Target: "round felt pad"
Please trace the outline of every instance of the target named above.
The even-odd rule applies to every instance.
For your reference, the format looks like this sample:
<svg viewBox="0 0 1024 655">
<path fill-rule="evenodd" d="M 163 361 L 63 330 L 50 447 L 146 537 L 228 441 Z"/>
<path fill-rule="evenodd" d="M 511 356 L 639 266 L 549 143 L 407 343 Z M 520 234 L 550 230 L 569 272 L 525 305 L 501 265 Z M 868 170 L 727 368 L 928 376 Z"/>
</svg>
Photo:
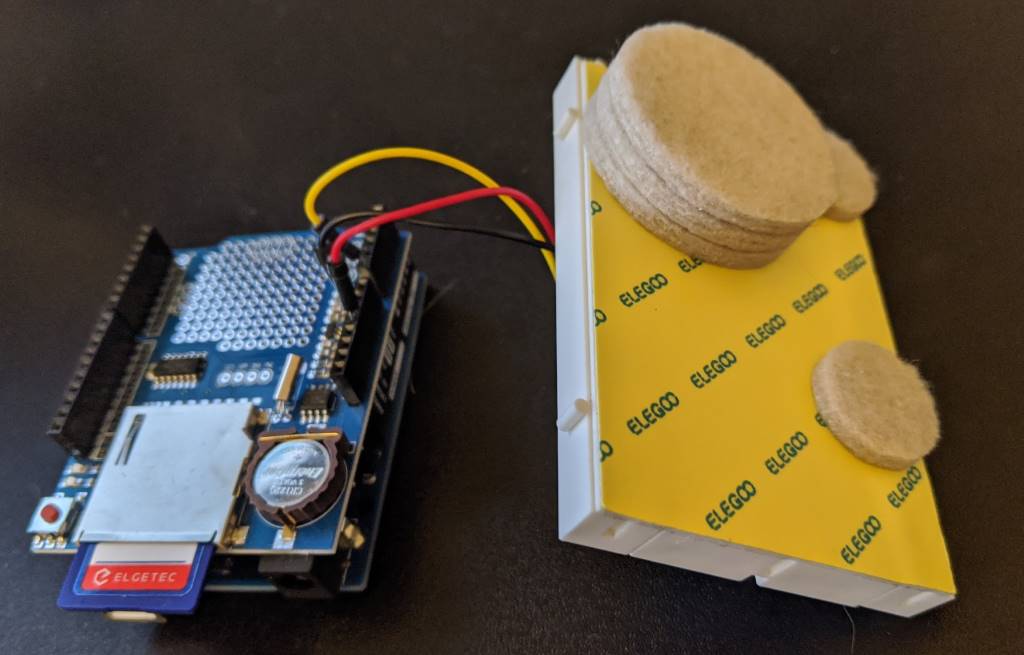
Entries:
<svg viewBox="0 0 1024 655">
<path fill-rule="evenodd" d="M 872 464 L 893 469 L 900 469 L 909 466 L 931 451 L 939 440 L 939 422 L 934 401 L 926 383 L 914 366 L 902 360 L 892 352 L 875 344 L 863 341 L 847 341 L 830 350 L 815 367 L 812 378 L 813 390 L 818 408 L 833 434 L 857 457 Z"/>
<path fill-rule="evenodd" d="M 717 34 L 681 23 L 662 23 L 637 30 L 624 42 L 601 84 L 610 84 L 610 102 L 618 107 L 618 118 L 637 151 L 673 190 L 693 205 L 720 216 L 727 215 L 751 228 L 770 232 L 803 227 L 820 216 L 837 198 L 835 169 L 825 132 L 816 115 L 783 77 L 749 51 Z"/>
<path fill-rule="evenodd" d="M 831 132 L 827 132 L 833 155 L 837 178 L 838 197 L 826 214 L 830 218 L 838 220 L 852 220 L 861 216 L 874 204 L 877 194 L 875 177 L 865 161 L 851 143 Z"/>
</svg>

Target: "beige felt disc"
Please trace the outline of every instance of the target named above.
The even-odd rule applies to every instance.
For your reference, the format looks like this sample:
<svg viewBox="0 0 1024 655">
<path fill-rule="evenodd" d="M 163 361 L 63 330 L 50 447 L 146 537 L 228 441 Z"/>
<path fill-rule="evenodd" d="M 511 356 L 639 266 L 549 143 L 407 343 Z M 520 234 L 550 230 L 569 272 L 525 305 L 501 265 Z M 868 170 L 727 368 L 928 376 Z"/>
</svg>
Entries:
<svg viewBox="0 0 1024 655">
<path fill-rule="evenodd" d="M 786 247 L 798 236 L 799 232 L 787 234 L 770 234 L 749 230 L 700 210 L 675 193 L 639 155 L 617 121 L 613 111 L 608 106 L 608 86 L 600 86 L 587 107 L 584 120 L 591 123 L 591 129 L 586 134 L 595 139 L 600 139 L 614 156 L 620 169 L 640 192 L 670 220 L 697 236 L 728 249 L 741 252 L 754 252 L 759 253 L 780 251 Z"/>
<path fill-rule="evenodd" d="M 812 385 L 818 408 L 833 434 L 857 457 L 872 464 L 893 469 L 900 469 L 910 466 L 932 450 L 938 442 L 940 431 L 935 403 L 926 382 L 921 378 L 916 368 L 885 348 L 866 341 L 847 341 L 830 350 L 815 367 L 812 378 Z"/>
<path fill-rule="evenodd" d="M 689 255 L 698 257 L 708 262 L 732 268 L 757 268 L 765 265 L 777 258 L 781 251 L 758 253 L 748 253 L 733 251 L 701 238 L 669 219 L 642 194 L 624 173 L 624 169 L 602 140 L 593 134 L 595 124 L 584 117 L 583 125 L 584 135 L 589 160 L 611 193 L 638 223 L 663 241 Z"/>
<path fill-rule="evenodd" d="M 721 36 L 683 24 L 667 23 L 644 28 L 629 36 L 611 63 L 606 76 L 627 129 L 644 158 L 681 195 L 700 208 L 709 208 L 719 215 L 739 215 L 762 227 L 803 226 L 821 216 L 838 197 L 832 155 L 821 123 L 789 83 L 756 56 Z"/>
<path fill-rule="evenodd" d="M 838 193 L 836 201 L 826 213 L 827 217 L 839 220 L 852 220 L 861 216 L 875 203 L 877 193 L 875 176 L 852 144 L 829 130 L 828 135 L 836 170 Z"/>
<path fill-rule="evenodd" d="M 598 115 L 603 125 L 614 126 L 614 130 L 608 127 L 604 130 L 610 135 L 607 140 L 613 143 L 617 141 L 629 145 L 624 150 L 635 155 L 635 159 L 643 162 L 642 170 L 658 179 L 658 185 L 652 185 L 652 198 L 671 216 L 677 215 L 686 216 L 697 210 L 706 220 L 711 219 L 728 227 L 736 227 L 744 233 L 751 233 L 778 240 L 778 247 L 784 247 L 797 237 L 810 223 L 789 222 L 773 223 L 748 217 L 705 204 L 700 195 L 677 179 L 674 184 L 664 176 L 672 174 L 660 169 L 657 161 L 650 163 L 646 160 L 643 148 L 637 145 L 639 137 L 635 136 L 636 130 L 628 116 L 623 114 L 614 98 L 614 92 L 611 88 L 611 76 L 606 76 L 608 83 L 602 82 L 587 109 Z"/>
</svg>

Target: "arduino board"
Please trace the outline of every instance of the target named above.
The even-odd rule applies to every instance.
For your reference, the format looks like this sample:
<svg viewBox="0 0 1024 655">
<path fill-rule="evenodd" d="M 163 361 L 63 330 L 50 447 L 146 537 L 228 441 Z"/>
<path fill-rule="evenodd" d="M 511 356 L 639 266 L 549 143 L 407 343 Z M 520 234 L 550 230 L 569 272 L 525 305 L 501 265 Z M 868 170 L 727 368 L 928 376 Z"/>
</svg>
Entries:
<svg viewBox="0 0 1024 655">
<path fill-rule="evenodd" d="M 426 279 L 411 263 L 412 235 L 386 224 L 353 238 L 341 265 L 326 265 L 312 232 L 292 232 L 237 236 L 210 247 L 171 250 L 154 228 L 143 228 L 102 312 L 49 433 L 69 454 L 54 492 L 41 499 L 28 526 L 32 552 L 69 555 L 72 563 L 57 603 L 63 608 L 101 611 L 118 620 L 160 620 L 164 614 L 193 613 L 202 591 L 278 591 L 289 597 L 322 598 L 366 588 L 423 309 Z"/>
</svg>

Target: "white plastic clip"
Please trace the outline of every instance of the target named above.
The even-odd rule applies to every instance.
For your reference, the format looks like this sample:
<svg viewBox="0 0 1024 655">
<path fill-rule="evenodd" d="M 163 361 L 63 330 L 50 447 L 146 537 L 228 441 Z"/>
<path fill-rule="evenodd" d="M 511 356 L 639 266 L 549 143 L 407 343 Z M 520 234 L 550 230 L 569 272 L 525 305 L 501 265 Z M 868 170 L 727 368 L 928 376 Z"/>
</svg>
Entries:
<svg viewBox="0 0 1024 655">
<path fill-rule="evenodd" d="M 586 400 L 577 397 L 572 403 L 569 408 L 560 415 L 556 422 L 557 427 L 560 431 L 569 432 L 590 412 L 590 403 Z"/>
</svg>

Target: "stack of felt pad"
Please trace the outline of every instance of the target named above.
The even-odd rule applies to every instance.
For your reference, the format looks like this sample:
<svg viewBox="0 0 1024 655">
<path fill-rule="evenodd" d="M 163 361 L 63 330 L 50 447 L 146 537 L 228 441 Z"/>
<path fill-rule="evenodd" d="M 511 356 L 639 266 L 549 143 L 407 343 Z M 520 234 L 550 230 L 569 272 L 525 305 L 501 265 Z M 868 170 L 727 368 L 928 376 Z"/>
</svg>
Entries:
<svg viewBox="0 0 1024 655">
<path fill-rule="evenodd" d="M 824 215 L 844 221 L 861 215 L 875 200 L 874 176 L 850 144 L 827 131 L 792 86 L 763 61 L 727 39 L 685 24 L 658 24 L 635 32 L 623 45 L 588 104 L 584 119 L 584 137 L 590 161 L 613 195 L 640 224 L 676 248 L 710 262 L 734 268 L 752 268 L 765 265 L 780 255 L 812 221 Z"/>
</svg>

